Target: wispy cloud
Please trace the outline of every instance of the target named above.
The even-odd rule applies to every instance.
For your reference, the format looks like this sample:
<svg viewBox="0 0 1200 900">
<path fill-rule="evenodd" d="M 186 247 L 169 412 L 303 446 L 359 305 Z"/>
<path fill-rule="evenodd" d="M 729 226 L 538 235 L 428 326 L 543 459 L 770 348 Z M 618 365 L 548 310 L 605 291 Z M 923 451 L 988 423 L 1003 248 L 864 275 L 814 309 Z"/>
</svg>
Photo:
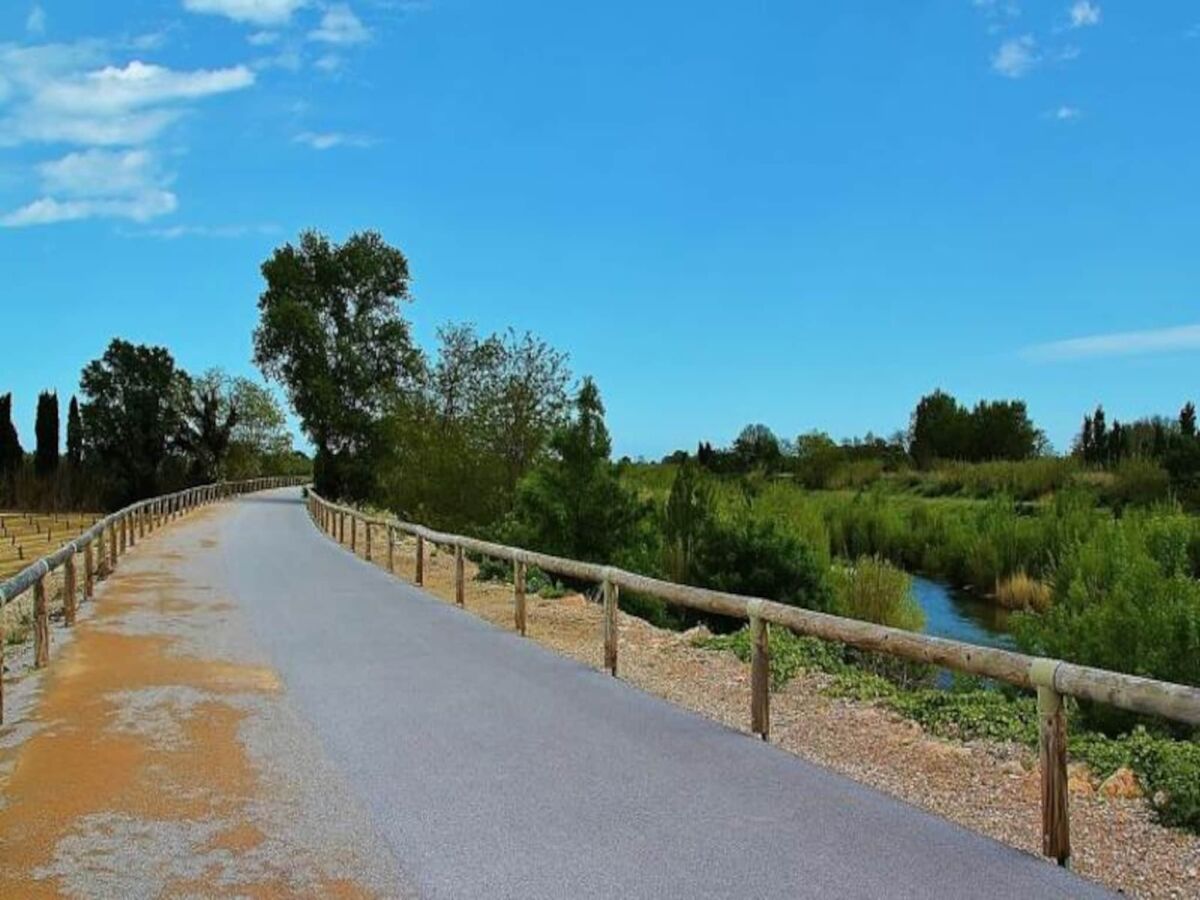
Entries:
<svg viewBox="0 0 1200 900">
<path fill-rule="evenodd" d="M 323 14 L 319 27 L 309 32 L 309 38 L 314 41 L 338 45 L 349 45 L 362 43 L 370 39 L 370 32 L 348 5 L 344 3 L 337 3 L 328 7 Z"/>
<path fill-rule="evenodd" d="M 31 8 L 27 16 L 25 24 L 26 31 L 32 35 L 39 36 L 45 33 L 46 27 L 46 15 L 44 10 L 40 4 L 35 3 Z"/>
<path fill-rule="evenodd" d="M 234 21 L 262 26 L 280 25 L 288 22 L 295 11 L 307 5 L 309 0 L 183 0 L 184 8 L 190 12 L 221 15 Z"/>
<path fill-rule="evenodd" d="M 279 226 L 272 224 L 264 224 L 248 225 L 244 224 L 222 225 L 196 225 L 178 224 L 169 226 L 122 232 L 125 236 L 138 237 L 148 237 L 163 240 L 177 240 L 185 238 L 234 239 L 250 236 L 278 234 L 281 230 Z"/>
<path fill-rule="evenodd" d="M 1039 61 L 1036 42 L 1032 35 L 1028 34 L 1008 39 L 1002 42 L 992 59 L 992 67 L 995 72 L 1008 78 L 1020 78 L 1029 72 Z"/>
<path fill-rule="evenodd" d="M 1061 105 L 1047 113 L 1047 117 L 1059 122 L 1072 122 L 1077 120 L 1082 116 L 1082 112 L 1078 107 L 1067 105 Z"/>
<path fill-rule="evenodd" d="M 1184 325 L 1152 330 L 1122 332 L 1088 336 L 1034 345 L 1025 349 L 1021 354 L 1028 358 L 1040 361 L 1061 361 L 1101 357 L 1142 355 L 1146 354 L 1200 350 L 1200 324 Z"/>
<path fill-rule="evenodd" d="M 1095 26 L 1100 24 L 1102 14 L 1099 5 L 1088 0 L 1077 0 L 1069 9 L 1070 28 L 1078 28 Z"/>
<path fill-rule="evenodd" d="M 122 67 L 107 66 L 97 70 L 80 72 L 58 72 L 59 56 L 49 53 L 49 59 L 35 59 L 13 79 L 23 96 L 0 122 L 0 147 L 30 142 L 62 142 L 83 145 L 129 146 L 147 143 L 178 117 L 184 102 L 248 87 L 254 80 L 253 71 L 243 66 L 214 70 L 177 71 L 135 60 Z M 15 56 L 33 48 L 20 48 L 10 53 Z M 0 64 L 6 56 L 0 51 Z"/>
<path fill-rule="evenodd" d="M 123 65 L 106 64 L 108 54 L 122 48 L 95 40 L 72 44 L 0 45 L 0 69 L 8 86 L 7 97 L 0 97 L 0 146 L 12 147 L 32 144 L 73 145 L 81 149 L 34 165 L 40 188 L 36 198 L 0 216 L 0 226 L 17 227 L 101 217 L 143 221 L 175 211 L 179 200 L 170 188 L 173 176 L 160 165 L 152 143 L 193 104 L 205 98 L 243 89 L 254 83 L 254 73 L 243 65 L 219 69 L 177 70 L 135 59 Z"/>
<path fill-rule="evenodd" d="M 364 135 L 350 134 L 338 132 L 302 132 L 293 138 L 293 142 L 305 145 L 313 149 L 322 151 L 341 146 L 354 147 L 368 147 L 376 143 L 373 139 Z"/>
<path fill-rule="evenodd" d="M 166 188 L 171 179 L 161 171 L 153 154 L 147 150 L 112 151 L 92 149 L 69 154 L 59 159 L 42 163 L 37 167 L 44 196 L 0 218 L 0 226 L 15 227 L 49 224 L 95 217 L 126 218 L 141 222 L 174 211 L 177 206 L 177 196 Z"/>
</svg>

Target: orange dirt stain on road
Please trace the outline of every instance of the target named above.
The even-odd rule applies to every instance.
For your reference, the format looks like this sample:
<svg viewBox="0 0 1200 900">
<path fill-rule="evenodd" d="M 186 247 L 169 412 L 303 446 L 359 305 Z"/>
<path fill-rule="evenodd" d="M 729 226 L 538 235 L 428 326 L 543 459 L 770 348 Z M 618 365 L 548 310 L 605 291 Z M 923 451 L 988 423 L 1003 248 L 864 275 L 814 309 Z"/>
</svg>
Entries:
<svg viewBox="0 0 1200 900">
<path fill-rule="evenodd" d="M 64 884 L 47 873 L 64 838 L 80 835 L 87 816 L 112 816 L 154 827 L 156 823 L 215 823 L 218 832 L 196 851 L 219 849 L 237 856 L 252 851 L 265 839 L 247 810 L 258 789 L 258 776 L 238 733 L 248 696 L 276 693 L 281 687 L 273 670 L 186 655 L 181 638 L 169 634 L 121 633 L 123 618 L 134 613 L 185 617 L 204 606 L 184 598 L 182 587 L 169 575 L 118 572 L 111 579 L 93 617 L 77 627 L 75 638 L 50 665 L 34 717 L 40 727 L 18 747 L 0 751 L 0 809 L 0 896 L 30 898 L 64 896 Z M 229 896 L 284 897 L 297 893 L 276 871 L 264 882 L 262 873 L 229 888 Z M 351 883 L 331 883 L 315 896 L 367 896 Z M 204 884 L 200 893 L 224 892 L 226 887 Z M 178 884 L 178 895 L 187 894 L 186 885 Z M 169 880 L 163 895 L 173 895 Z"/>
</svg>

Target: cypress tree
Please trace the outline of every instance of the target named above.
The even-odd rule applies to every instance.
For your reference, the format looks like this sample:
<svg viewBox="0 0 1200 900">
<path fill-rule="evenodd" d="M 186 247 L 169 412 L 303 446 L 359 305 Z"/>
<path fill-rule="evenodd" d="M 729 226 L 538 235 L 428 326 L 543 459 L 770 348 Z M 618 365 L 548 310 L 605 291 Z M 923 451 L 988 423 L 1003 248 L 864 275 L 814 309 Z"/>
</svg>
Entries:
<svg viewBox="0 0 1200 900">
<path fill-rule="evenodd" d="M 59 440 L 60 430 L 58 398 L 56 392 L 43 391 L 39 394 L 35 427 L 36 447 L 34 460 L 35 472 L 40 476 L 48 476 L 56 470 L 59 462 Z"/>
<path fill-rule="evenodd" d="M 19 468 L 23 459 L 23 451 L 19 441 L 18 434 L 11 418 L 12 394 L 8 393 L 0 397 L 0 475 L 10 475 Z"/>
<path fill-rule="evenodd" d="M 82 436 L 82 425 L 77 398 L 73 395 L 70 400 L 66 432 L 67 462 L 74 467 L 78 467 L 82 460 L 83 441 Z"/>
</svg>

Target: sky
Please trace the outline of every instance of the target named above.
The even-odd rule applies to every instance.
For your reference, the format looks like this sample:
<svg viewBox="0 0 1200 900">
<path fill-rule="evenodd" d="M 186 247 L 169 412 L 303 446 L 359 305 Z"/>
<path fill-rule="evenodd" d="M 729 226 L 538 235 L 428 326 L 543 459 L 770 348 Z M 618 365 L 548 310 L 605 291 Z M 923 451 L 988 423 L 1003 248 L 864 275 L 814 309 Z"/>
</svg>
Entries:
<svg viewBox="0 0 1200 900">
<path fill-rule="evenodd" d="M 971 404 L 982 398 L 1022 398 L 1058 450 L 1067 449 L 1085 411 L 1102 402 L 1112 419 L 1173 412 L 1200 393 L 1200 115 L 1200 8 L 1193 2 L 938 0 L 904 2 L 483 2 L 479 0 L 39 0 L 0 8 L 0 391 L 13 391 L 16 425 L 28 449 L 38 390 L 71 396 L 81 368 L 115 337 L 168 346 L 184 369 L 248 374 L 262 260 L 308 227 L 336 238 L 374 228 L 409 257 L 414 301 L 404 306 L 421 344 L 432 350 L 440 323 L 468 321 L 482 330 L 529 329 L 570 355 L 573 372 L 598 379 L 617 455 L 656 457 L 703 440 L 727 444 L 747 422 L 763 422 L 786 438 L 819 428 L 838 438 L 903 429 L 919 396 L 939 386 Z"/>
</svg>

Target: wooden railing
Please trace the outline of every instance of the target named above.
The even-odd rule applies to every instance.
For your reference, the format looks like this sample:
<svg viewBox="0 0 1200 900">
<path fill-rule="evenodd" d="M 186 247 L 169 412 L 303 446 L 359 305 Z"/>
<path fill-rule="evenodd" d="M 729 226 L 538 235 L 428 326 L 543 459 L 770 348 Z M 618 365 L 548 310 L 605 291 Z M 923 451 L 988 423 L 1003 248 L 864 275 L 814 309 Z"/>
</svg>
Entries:
<svg viewBox="0 0 1200 900">
<path fill-rule="evenodd" d="M 149 532 L 194 508 L 239 494 L 305 483 L 308 478 L 281 476 L 199 486 L 137 502 L 105 517 L 49 555 L 36 560 L 12 577 L 0 583 L 0 610 L 29 590 L 33 590 L 34 667 L 39 668 L 48 665 L 50 640 L 46 579 L 57 570 L 63 568 L 63 616 L 65 625 L 74 626 L 78 599 L 92 599 L 96 579 L 116 569 L 119 557 Z M 83 554 L 83 577 L 81 595 L 76 563 L 77 554 Z M 4 629 L 0 626 L 0 676 L 3 668 Z M 4 713 L 3 677 L 0 678 L 0 724 Z"/>
<path fill-rule="evenodd" d="M 389 571 L 395 572 L 395 535 L 400 532 L 416 537 L 414 583 L 424 584 L 424 544 L 454 548 L 454 594 L 457 605 L 465 605 L 464 552 L 511 561 L 514 567 L 514 627 L 524 636 L 526 629 L 525 575 L 529 564 L 562 576 L 602 584 L 604 667 L 615 677 L 618 665 L 617 593 L 621 588 L 701 612 L 748 620 L 751 634 L 751 730 L 766 740 L 769 736 L 769 625 L 776 625 L 792 631 L 915 662 L 930 664 L 1036 691 L 1039 726 L 1043 853 L 1066 866 L 1070 855 L 1065 697 L 1106 704 L 1120 709 L 1200 726 L 1200 689 L 1075 664 L 925 635 L 799 608 L 765 599 L 743 596 L 669 582 L 607 566 L 573 560 L 435 530 L 389 517 L 370 516 L 353 508 L 331 503 L 310 490 L 307 495 L 308 512 L 318 527 L 356 552 L 360 523 L 364 529 L 365 558 L 372 559 L 372 528 L 386 529 Z"/>
</svg>

